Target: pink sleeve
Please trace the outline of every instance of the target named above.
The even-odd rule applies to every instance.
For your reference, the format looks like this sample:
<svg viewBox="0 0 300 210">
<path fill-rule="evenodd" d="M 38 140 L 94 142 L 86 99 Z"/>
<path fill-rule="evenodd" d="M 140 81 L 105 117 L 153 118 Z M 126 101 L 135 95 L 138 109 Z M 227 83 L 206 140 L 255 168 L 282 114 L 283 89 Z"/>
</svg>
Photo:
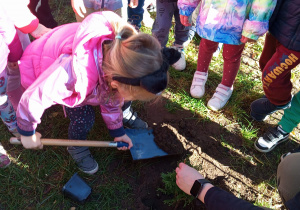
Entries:
<svg viewBox="0 0 300 210">
<path fill-rule="evenodd" d="M 18 129 L 21 135 L 32 135 L 37 126 L 41 122 L 41 118 L 44 112 L 44 110 L 55 104 L 59 104 L 66 105 L 64 99 L 72 96 L 74 92 L 73 89 L 68 89 L 68 84 L 71 72 L 71 63 L 72 57 L 67 55 L 62 55 L 45 71 L 29 86 L 23 94 L 19 103 L 17 111 L 17 115 Z"/>
<path fill-rule="evenodd" d="M 23 51 L 21 43 L 19 37 L 17 33 L 15 33 L 15 36 L 13 40 L 8 46 L 8 47 L 10 51 L 9 55 L 8 56 L 8 61 L 11 62 L 16 62 L 21 58 Z"/>
</svg>

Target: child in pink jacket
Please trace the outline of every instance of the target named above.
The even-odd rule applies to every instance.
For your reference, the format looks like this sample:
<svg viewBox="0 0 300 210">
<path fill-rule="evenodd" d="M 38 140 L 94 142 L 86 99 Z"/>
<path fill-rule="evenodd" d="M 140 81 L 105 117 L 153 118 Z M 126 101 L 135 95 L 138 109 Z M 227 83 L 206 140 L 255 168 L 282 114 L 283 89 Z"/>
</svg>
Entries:
<svg viewBox="0 0 300 210">
<path fill-rule="evenodd" d="M 37 126 L 40 122 L 44 110 L 55 104 L 60 104 L 65 106 L 66 113 L 70 119 L 68 138 L 85 140 L 89 131 L 92 127 L 95 119 L 93 106 L 100 106 L 101 114 L 114 141 L 122 141 L 129 144 L 128 149 L 133 146 L 131 140 L 125 133 L 122 122 L 123 116 L 121 108 L 125 100 L 151 100 L 161 93 L 167 86 L 167 73 L 169 62 L 163 56 L 160 45 L 154 37 L 143 33 L 137 33 L 133 26 L 123 21 L 119 16 L 112 12 L 97 12 L 90 15 L 81 23 L 72 23 L 61 26 L 54 29 L 29 45 L 23 55 L 20 62 L 21 84 L 25 91 L 22 96 L 17 109 L 18 130 L 21 135 L 22 144 L 26 148 L 43 148 L 40 139 L 41 135 L 35 131 Z M 89 174 L 97 173 L 98 165 L 87 147 L 68 147 L 68 151 L 76 162 L 80 170 Z M 169 52 L 169 58 L 173 56 L 173 60 L 179 59 L 180 55 L 170 48 L 162 52 Z"/>
<path fill-rule="evenodd" d="M 34 16 L 30 12 L 23 0 L 4 0 L 0 2 L 0 116 L 2 120 L 8 128 L 11 133 L 16 136 L 20 136 L 17 130 L 16 114 L 10 101 L 7 96 L 8 78 L 9 70 L 14 68 L 16 65 L 16 63 L 20 58 L 23 52 L 22 46 L 17 33 L 16 28 L 23 33 L 31 33 L 35 37 L 41 36 L 44 32 L 49 31 L 45 27 L 39 24 L 39 20 Z M 10 160 L 7 155 L 7 153 L 0 143 L 0 168 L 5 168 L 10 164 Z M 18 85 L 18 80 L 15 84 Z"/>
</svg>

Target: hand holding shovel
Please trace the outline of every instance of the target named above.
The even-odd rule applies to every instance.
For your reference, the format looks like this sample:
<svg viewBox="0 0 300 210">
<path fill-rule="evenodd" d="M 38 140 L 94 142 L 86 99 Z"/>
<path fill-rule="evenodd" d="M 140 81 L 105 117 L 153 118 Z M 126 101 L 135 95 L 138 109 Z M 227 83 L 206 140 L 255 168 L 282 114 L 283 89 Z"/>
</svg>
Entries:
<svg viewBox="0 0 300 210">
<path fill-rule="evenodd" d="M 153 130 L 151 129 L 125 129 L 126 135 L 121 137 L 115 138 L 115 142 L 103 141 L 98 141 L 78 140 L 56 139 L 50 139 L 42 138 L 41 141 L 43 145 L 62 146 L 77 146 L 100 147 L 114 147 L 121 148 L 125 147 L 129 148 L 131 146 L 123 141 L 129 142 L 125 139 L 131 139 L 133 146 L 130 150 L 133 160 L 139 160 L 160 157 L 170 155 L 165 152 L 156 145 L 154 141 Z M 14 137 L 10 139 L 10 143 L 15 144 L 21 144 L 20 140 Z"/>
</svg>

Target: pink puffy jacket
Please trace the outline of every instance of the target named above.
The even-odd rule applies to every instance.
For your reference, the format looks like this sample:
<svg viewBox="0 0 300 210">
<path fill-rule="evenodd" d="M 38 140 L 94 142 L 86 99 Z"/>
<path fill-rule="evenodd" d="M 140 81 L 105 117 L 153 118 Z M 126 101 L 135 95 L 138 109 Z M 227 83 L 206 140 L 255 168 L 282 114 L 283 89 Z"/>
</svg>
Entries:
<svg viewBox="0 0 300 210">
<path fill-rule="evenodd" d="M 34 131 L 41 120 L 41 117 L 45 109 L 55 104 L 60 104 L 69 107 L 73 107 L 85 105 L 100 105 L 101 113 L 104 120 L 113 137 L 124 135 L 124 131 L 122 121 L 123 117 L 121 107 L 123 104 L 123 98 L 116 92 L 112 92 L 104 77 L 104 73 L 102 69 L 102 43 L 106 40 L 113 40 L 115 35 L 108 20 L 116 20 L 121 18 L 113 12 L 98 12 L 90 15 L 81 23 L 71 23 L 57 27 L 29 45 L 26 49 L 21 59 L 20 67 L 21 77 L 21 84 L 26 90 L 23 94 L 19 103 L 17 113 L 18 129 L 21 134 L 26 136 L 33 135 Z"/>
</svg>

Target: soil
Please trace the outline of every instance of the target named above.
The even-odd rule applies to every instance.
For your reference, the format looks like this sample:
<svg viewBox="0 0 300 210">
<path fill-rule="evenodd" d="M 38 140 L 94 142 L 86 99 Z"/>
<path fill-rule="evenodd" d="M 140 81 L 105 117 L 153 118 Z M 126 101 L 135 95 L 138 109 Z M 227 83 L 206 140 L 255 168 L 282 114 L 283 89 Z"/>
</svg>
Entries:
<svg viewBox="0 0 300 210">
<path fill-rule="evenodd" d="M 196 116 L 188 110 L 180 109 L 174 113 L 169 113 L 165 107 L 168 98 L 162 98 L 162 100 L 152 103 L 147 104 L 139 113 L 143 120 L 144 118 L 153 129 L 156 144 L 165 151 L 170 154 L 178 154 L 174 156 L 162 157 L 154 159 L 135 162 L 133 166 L 132 163 L 123 164 L 125 171 L 136 170 L 137 166 L 141 166 L 139 173 L 127 178 L 133 188 L 133 194 L 137 196 L 134 205 L 124 203 L 124 208 L 129 209 L 156 209 L 160 210 L 177 209 L 205 209 L 205 205 L 196 200 L 188 206 L 183 207 L 184 203 L 179 202 L 171 206 L 166 205 L 163 201 L 174 197 L 174 195 L 164 195 L 156 189 L 164 187 L 160 173 L 174 172 L 179 162 L 188 156 L 191 165 L 195 167 L 208 179 L 215 185 L 253 203 L 257 200 L 258 196 L 270 198 L 274 189 L 272 186 L 266 188 L 263 195 L 257 187 L 258 184 L 273 177 L 276 172 L 277 164 L 269 165 L 258 164 L 258 161 L 254 161 L 247 159 L 247 152 L 253 155 L 253 151 L 245 151 L 243 146 L 245 142 L 241 137 L 228 131 L 225 127 L 221 126 L 217 123 L 203 119 L 199 116 Z M 280 199 L 274 198 L 274 205 L 282 206 Z M 292 149 L 294 145 L 285 145 L 284 151 Z M 224 144 L 231 145 L 232 149 L 228 149 Z"/>
</svg>

